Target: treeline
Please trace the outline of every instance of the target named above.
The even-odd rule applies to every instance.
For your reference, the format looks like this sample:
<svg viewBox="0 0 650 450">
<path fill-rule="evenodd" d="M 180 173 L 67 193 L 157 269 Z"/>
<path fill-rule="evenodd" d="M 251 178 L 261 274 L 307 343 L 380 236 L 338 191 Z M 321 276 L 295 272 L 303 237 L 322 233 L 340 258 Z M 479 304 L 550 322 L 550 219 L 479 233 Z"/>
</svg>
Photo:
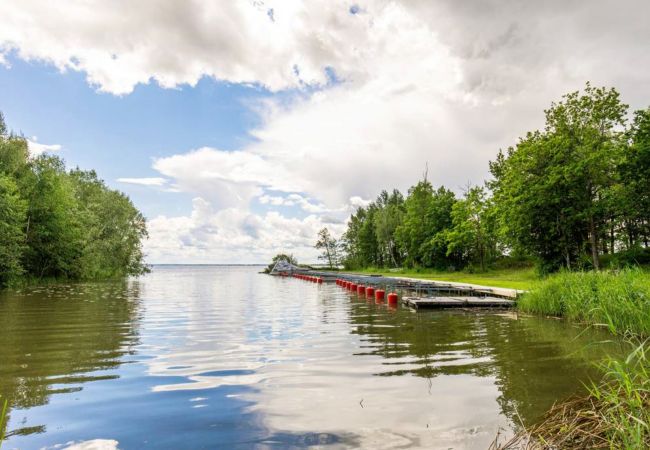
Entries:
<svg viewBox="0 0 650 450">
<path fill-rule="evenodd" d="M 102 279 L 142 273 L 147 270 L 143 260 L 141 241 L 147 236 L 145 219 L 124 194 L 108 188 L 94 171 L 66 170 L 64 162 L 56 156 L 44 155 L 30 158 L 27 142 L 23 137 L 9 133 L 0 112 L 0 287 L 25 278 Z"/>
<path fill-rule="evenodd" d="M 396 190 L 390 193 L 383 191 L 376 200 L 353 214 L 341 241 L 345 256 L 343 261 L 346 268 L 383 267 L 421 267 L 456 270 L 469 266 L 484 270 L 502 257 L 534 259 L 542 272 L 550 272 L 565 267 L 569 269 L 599 268 L 604 254 L 617 255 L 623 263 L 650 262 L 650 109 L 636 111 L 628 124 L 628 105 L 623 104 L 615 88 L 595 88 L 588 83 L 583 92 L 569 93 L 545 111 L 546 124 L 544 129 L 527 133 L 517 144 L 500 153 L 490 164 L 491 179 L 482 186 L 468 186 L 460 198 L 445 187 L 436 188 L 425 178 L 410 188 L 406 197 Z"/>
</svg>

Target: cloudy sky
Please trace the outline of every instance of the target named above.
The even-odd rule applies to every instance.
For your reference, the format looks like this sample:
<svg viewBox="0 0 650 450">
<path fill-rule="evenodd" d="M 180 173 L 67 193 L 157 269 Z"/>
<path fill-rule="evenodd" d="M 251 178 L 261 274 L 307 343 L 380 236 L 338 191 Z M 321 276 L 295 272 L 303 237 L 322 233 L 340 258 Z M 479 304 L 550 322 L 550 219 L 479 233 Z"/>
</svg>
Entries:
<svg viewBox="0 0 650 450">
<path fill-rule="evenodd" d="M 279 251 L 293 252 L 301 261 L 315 261 L 314 243 L 317 230 L 326 226 L 339 235 L 351 211 L 386 188 L 406 191 L 428 168 L 429 180 L 458 191 L 468 183 L 479 184 L 486 178 L 488 161 L 526 132 L 543 126 L 543 109 L 564 93 L 581 88 L 585 82 L 617 87 L 632 109 L 650 105 L 650 3 L 646 0 L 535 1 L 495 0 L 365 0 L 357 2 L 330 0 L 72 0 L 60 3 L 43 0 L 0 0 L 0 106 L 10 127 L 30 138 L 32 151 L 58 153 L 71 166 L 96 169 L 109 185 L 127 193 L 148 218 L 151 237 L 145 246 L 150 263 L 262 263 Z"/>
</svg>

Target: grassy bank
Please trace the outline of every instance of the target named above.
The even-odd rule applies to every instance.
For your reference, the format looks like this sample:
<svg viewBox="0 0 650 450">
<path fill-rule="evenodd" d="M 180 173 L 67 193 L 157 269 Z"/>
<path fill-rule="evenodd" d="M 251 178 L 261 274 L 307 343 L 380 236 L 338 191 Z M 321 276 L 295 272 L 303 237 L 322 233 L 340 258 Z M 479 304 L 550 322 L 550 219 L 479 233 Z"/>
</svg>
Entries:
<svg viewBox="0 0 650 450">
<path fill-rule="evenodd" d="M 538 314 L 564 317 L 570 320 L 600 326 L 606 326 L 615 334 L 631 334 L 650 337 L 650 273 L 637 269 L 627 269 L 622 271 L 602 272 L 569 272 L 556 274 L 544 280 L 533 283 L 530 292 L 524 294 L 518 303 L 518 308 L 522 311 Z"/>
<path fill-rule="evenodd" d="M 466 283 L 498 287 L 527 290 L 531 288 L 537 281 L 538 277 L 533 267 L 529 268 L 519 268 L 497 269 L 479 273 L 438 271 L 431 269 L 399 269 L 395 270 L 377 269 L 372 268 L 353 271 L 354 273 L 371 274 L 380 274 L 384 276 L 400 276 L 421 279 Z"/>
<path fill-rule="evenodd" d="M 588 396 L 564 400 L 555 405 L 540 422 L 530 427 L 505 444 L 493 446 L 499 449 L 546 449 L 550 448 L 577 449 L 589 448 L 632 449 L 650 448 L 650 345 L 647 339 L 650 335 L 650 273 L 639 269 L 628 269 L 620 271 L 560 273 L 534 284 L 518 303 L 519 309 L 531 313 L 556 316 L 595 326 L 605 326 L 614 334 L 623 335 L 636 342 L 633 350 L 625 360 L 609 358 L 602 366 L 604 376 L 600 382 L 590 384 Z"/>
</svg>

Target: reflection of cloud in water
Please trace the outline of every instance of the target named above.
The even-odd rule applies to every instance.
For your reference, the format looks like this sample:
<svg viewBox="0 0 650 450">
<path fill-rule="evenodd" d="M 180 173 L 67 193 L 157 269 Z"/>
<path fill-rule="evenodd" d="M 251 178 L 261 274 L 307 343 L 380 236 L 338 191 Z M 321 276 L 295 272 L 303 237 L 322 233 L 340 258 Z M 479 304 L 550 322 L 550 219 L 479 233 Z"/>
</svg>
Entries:
<svg viewBox="0 0 650 450">
<path fill-rule="evenodd" d="M 392 448 L 403 446 L 414 448 L 486 448 L 500 426 L 509 428 L 508 419 L 499 414 L 497 400 L 500 394 L 493 377 L 478 377 L 471 374 L 471 367 L 491 363 L 489 356 L 473 354 L 463 347 L 467 341 L 451 342 L 450 348 L 422 356 L 411 354 L 407 343 L 395 342 L 395 354 L 388 358 L 380 353 L 383 344 L 357 332 L 358 327 L 351 323 L 350 300 L 343 292 L 326 286 L 316 289 L 309 285 L 289 280 L 279 287 L 300 291 L 275 294 L 289 300 L 283 302 L 238 298 L 236 289 L 230 291 L 229 305 L 217 303 L 205 304 L 198 296 L 190 295 L 190 303 L 182 311 L 189 317 L 181 332 L 174 330 L 173 336 L 182 336 L 174 343 L 173 352 L 159 354 L 147 362 L 149 375 L 160 377 L 160 382 L 151 389 L 156 392 L 211 389 L 226 385 L 250 387 L 236 397 L 252 404 L 246 409 L 260 418 L 271 434 L 262 444 L 328 445 L 333 447 Z M 420 369 L 444 371 L 451 366 L 461 367 L 458 375 L 439 376 L 430 379 L 413 376 Z M 255 283 L 280 285 L 270 277 L 261 277 Z M 381 314 L 374 329 L 391 329 L 394 325 L 381 323 Z M 377 376 L 400 373 L 403 376 Z M 168 309 L 169 305 L 160 303 L 159 307 Z M 197 399 L 194 406 L 205 404 Z"/>
<path fill-rule="evenodd" d="M 50 448 L 52 449 L 58 448 L 62 448 L 65 450 L 118 450 L 118 441 L 114 440 L 100 439 L 95 439 L 93 440 L 84 441 L 76 443 L 66 443 L 64 447 L 56 446 Z"/>
</svg>

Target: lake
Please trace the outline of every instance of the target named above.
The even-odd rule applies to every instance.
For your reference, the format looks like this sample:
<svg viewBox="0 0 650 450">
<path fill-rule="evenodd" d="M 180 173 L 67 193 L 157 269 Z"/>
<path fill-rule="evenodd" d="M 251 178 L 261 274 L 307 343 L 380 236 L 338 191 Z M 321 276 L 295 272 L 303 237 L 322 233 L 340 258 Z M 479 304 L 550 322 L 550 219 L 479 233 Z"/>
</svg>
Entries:
<svg viewBox="0 0 650 450">
<path fill-rule="evenodd" d="M 603 355 L 608 335 L 557 320 L 519 316 L 511 311 L 412 311 L 403 307 L 393 308 L 358 297 L 332 283 L 320 285 L 299 280 L 258 274 L 262 267 L 230 266 L 155 266 L 152 273 L 138 279 L 116 282 L 65 284 L 0 293 L 0 394 L 10 402 L 8 436 L 1 449 L 78 448 L 124 449 L 295 448 L 318 446 L 325 448 L 395 448 L 486 449 L 499 431 L 508 436 L 523 422 L 535 421 L 556 401 L 580 391 L 583 383 L 599 376 L 593 365 Z"/>
</svg>

